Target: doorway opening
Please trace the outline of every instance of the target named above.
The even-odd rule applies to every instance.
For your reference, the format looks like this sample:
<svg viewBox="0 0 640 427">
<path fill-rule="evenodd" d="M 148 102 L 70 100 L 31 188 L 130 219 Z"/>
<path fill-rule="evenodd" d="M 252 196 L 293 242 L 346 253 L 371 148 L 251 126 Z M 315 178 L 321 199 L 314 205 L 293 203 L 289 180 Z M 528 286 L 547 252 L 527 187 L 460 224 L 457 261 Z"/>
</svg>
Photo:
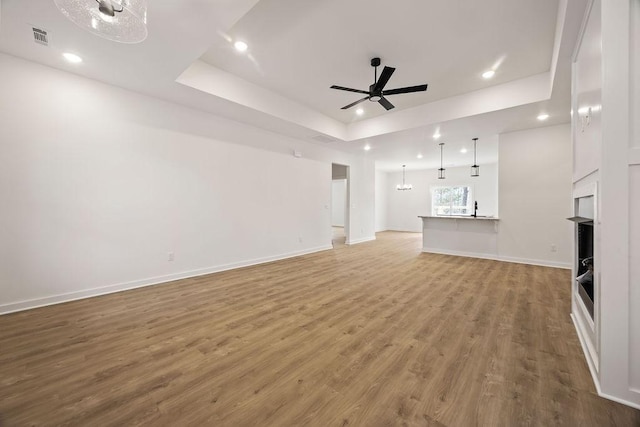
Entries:
<svg viewBox="0 0 640 427">
<path fill-rule="evenodd" d="M 332 245 L 335 247 L 338 245 L 343 245 L 348 242 L 349 230 L 349 166 L 337 164 L 332 164 L 332 181 L 331 204 Z"/>
</svg>

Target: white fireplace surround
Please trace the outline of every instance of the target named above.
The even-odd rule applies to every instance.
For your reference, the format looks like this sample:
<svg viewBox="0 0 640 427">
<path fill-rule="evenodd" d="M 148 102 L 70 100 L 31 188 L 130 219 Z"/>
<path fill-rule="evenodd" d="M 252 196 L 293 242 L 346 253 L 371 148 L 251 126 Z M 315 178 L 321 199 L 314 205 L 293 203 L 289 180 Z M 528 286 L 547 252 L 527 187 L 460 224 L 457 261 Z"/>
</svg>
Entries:
<svg viewBox="0 0 640 427">
<path fill-rule="evenodd" d="M 578 247 L 577 243 L 578 235 L 578 228 L 576 224 L 574 234 L 574 261 L 572 269 L 572 309 L 571 316 L 574 323 L 588 363 L 592 374 L 599 372 L 599 332 L 600 302 L 600 255 L 596 237 L 599 232 L 598 184 L 596 182 L 573 189 L 575 216 L 591 217 L 594 221 L 594 279 L 594 315 L 592 319 L 578 291 L 577 275 Z M 580 205 L 578 200 L 593 196 L 593 211 Z M 597 378 L 595 375 L 593 380 L 597 382 Z"/>
</svg>

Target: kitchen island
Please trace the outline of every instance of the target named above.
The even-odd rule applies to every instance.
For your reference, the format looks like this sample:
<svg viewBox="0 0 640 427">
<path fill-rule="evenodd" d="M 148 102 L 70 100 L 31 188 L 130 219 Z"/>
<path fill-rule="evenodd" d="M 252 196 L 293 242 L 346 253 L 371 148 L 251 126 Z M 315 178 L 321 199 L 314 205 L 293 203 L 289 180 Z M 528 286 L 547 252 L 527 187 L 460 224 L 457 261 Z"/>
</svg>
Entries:
<svg viewBox="0 0 640 427">
<path fill-rule="evenodd" d="M 437 253 L 473 257 L 494 259 L 498 256 L 497 238 L 499 217 L 471 216 L 419 216 L 423 223 L 423 252 Z"/>
</svg>

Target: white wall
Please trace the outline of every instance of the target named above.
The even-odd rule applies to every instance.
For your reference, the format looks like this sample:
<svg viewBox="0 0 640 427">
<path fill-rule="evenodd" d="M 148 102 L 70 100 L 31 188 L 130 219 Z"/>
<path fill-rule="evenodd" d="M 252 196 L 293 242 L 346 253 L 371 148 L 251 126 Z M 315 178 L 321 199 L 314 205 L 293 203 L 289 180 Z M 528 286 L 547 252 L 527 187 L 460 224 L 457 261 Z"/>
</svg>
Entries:
<svg viewBox="0 0 640 427">
<path fill-rule="evenodd" d="M 632 33 L 630 50 L 631 70 L 631 107 L 630 116 L 632 123 L 632 132 L 630 140 L 630 151 L 635 158 L 629 160 L 630 189 L 628 194 L 636 196 L 630 198 L 630 209 L 629 213 L 630 223 L 629 237 L 630 247 L 630 269 L 629 273 L 630 301 L 631 331 L 631 347 L 630 360 L 640 361 L 640 197 L 637 197 L 640 193 L 640 2 L 631 2 L 632 13 L 631 26 Z M 640 363 L 631 364 L 631 387 L 640 390 Z"/>
<path fill-rule="evenodd" d="M 640 280 L 630 274 L 638 270 L 630 266 L 640 262 L 636 244 L 629 244 L 633 235 L 637 236 L 638 216 L 630 215 L 636 212 L 638 169 L 640 162 L 639 142 L 633 139 L 638 120 L 638 112 L 633 109 L 639 103 L 634 99 L 638 94 L 634 79 L 634 61 L 637 54 L 637 20 L 640 16 L 637 1 L 601 2 L 602 53 L 602 147 L 600 160 L 599 205 L 601 222 L 600 233 L 601 266 L 600 271 L 600 392 L 605 396 L 624 401 L 640 409 L 640 370 L 637 366 L 640 346 L 640 318 L 636 315 L 639 309 L 637 297 Z"/>
<path fill-rule="evenodd" d="M 0 141 L 3 153 L 0 171 L 0 196 L 4 202 L 0 214 L 0 313 L 194 275 L 324 249 L 330 247 L 331 162 L 350 165 L 353 207 L 350 219 L 351 243 L 374 239 L 374 162 L 272 133 L 25 61 L 0 54 Z M 293 149 L 303 152 L 301 160 L 292 156 Z M 168 252 L 174 252 L 175 261 L 168 261 Z"/>
<path fill-rule="evenodd" d="M 344 227 L 345 223 L 345 219 L 347 196 L 347 179 L 334 179 L 332 182 L 332 226 Z"/>
<path fill-rule="evenodd" d="M 387 198 L 387 229 L 392 230 L 418 232 L 422 232 L 422 220 L 417 216 L 424 215 L 431 215 L 431 186 L 446 186 L 467 185 L 472 187 L 474 193 L 473 198 L 478 201 L 478 215 L 493 216 L 498 216 L 498 180 L 496 164 L 486 164 L 480 166 L 480 177 L 470 177 L 470 167 L 452 167 L 446 168 L 446 178 L 442 180 L 438 179 L 436 169 L 414 171 L 410 170 L 406 171 L 406 183 L 414 185 L 412 190 L 402 191 L 395 190 L 397 185 L 402 183 L 402 171 L 387 173 L 385 187 Z"/>
<path fill-rule="evenodd" d="M 630 360 L 637 362 L 631 363 L 630 370 L 630 387 L 640 391 L 640 218 L 640 179 L 640 159 L 638 159 L 636 164 L 630 165 L 630 183 L 629 194 L 636 195 L 630 199 L 630 216 L 633 220 L 630 223 L 629 234 L 629 244 L 630 258 L 629 273 L 630 279 L 629 284 L 630 288 L 629 292 L 630 320 Z"/>
<path fill-rule="evenodd" d="M 364 156 L 360 157 L 355 156 L 349 162 L 348 195 L 351 204 L 348 212 L 349 225 L 344 228 L 347 233 L 346 244 L 355 244 L 372 240 L 375 240 L 375 162 Z"/>
<path fill-rule="evenodd" d="M 503 259 L 559 266 L 570 268 L 572 259 L 573 225 L 565 219 L 572 216 L 572 155 L 570 133 L 570 124 L 500 134 L 499 139 L 499 185 L 500 217 L 498 239 L 499 256 Z M 551 248 L 555 244 L 556 252 Z"/>
<path fill-rule="evenodd" d="M 387 223 L 388 199 L 388 188 L 387 179 L 388 175 L 385 171 L 376 170 L 375 177 L 375 231 L 379 232 L 388 230 Z"/>
</svg>

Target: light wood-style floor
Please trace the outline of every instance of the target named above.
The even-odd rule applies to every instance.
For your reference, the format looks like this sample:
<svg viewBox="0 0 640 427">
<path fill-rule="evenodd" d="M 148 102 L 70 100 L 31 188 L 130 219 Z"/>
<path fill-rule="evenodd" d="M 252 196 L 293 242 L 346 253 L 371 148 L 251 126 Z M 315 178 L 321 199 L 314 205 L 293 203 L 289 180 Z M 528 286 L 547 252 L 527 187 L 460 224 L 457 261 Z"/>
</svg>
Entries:
<svg viewBox="0 0 640 427">
<path fill-rule="evenodd" d="M 132 425 L 209 426 L 640 426 L 640 411 L 597 397 L 569 315 L 569 274 L 566 270 L 422 253 L 419 233 L 378 233 L 379 240 L 272 263 L 3 316 L 0 316 L 0 414 L 5 426 L 47 425 L 116 426 Z"/>
</svg>

